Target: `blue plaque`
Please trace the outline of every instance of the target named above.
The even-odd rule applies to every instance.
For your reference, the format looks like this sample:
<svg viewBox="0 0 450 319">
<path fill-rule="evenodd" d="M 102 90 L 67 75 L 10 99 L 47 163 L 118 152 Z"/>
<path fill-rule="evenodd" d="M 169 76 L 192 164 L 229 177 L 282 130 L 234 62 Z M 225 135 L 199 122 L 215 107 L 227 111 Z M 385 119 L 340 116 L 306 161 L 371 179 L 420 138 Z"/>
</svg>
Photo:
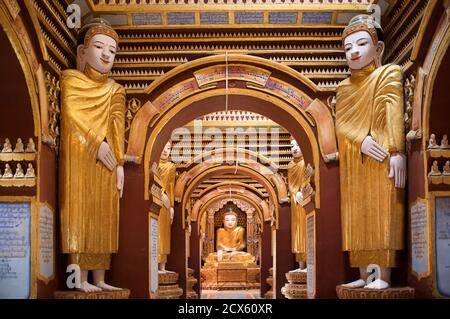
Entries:
<svg viewBox="0 0 450 319">
<path fill-rule="evenodd" d="M 235 15 L 235 23 L 238 24 L 262 24 L 263 22 L 263 12 L 250 12 L 244 11 L 246 12 L 236 12 Z"/>
<path fill-rule="evenodd" d="M 229 23 L 229 19 L 228 12 L 203 12 L 201 13 L 200 14 L 200 23 L 209 25 L 210 24 L 227 24 Z"/>
<path fill-rule="evenodd" d="M 136 25 L 161 25 L 162 23 L 162 18 L 160 13 L 136 13 L 132 15 L 133 19 L 133 24 Z"/>
<path fill-rule="evenodd" d="M 30 297 L 30 227 L 31 203 L 10 203 L 0 202 L 0 299 L 25 299 Z"/>
<path fill-rule="evenodd" d="M 191 24 L 195 24 L 195 17 L 194 13 L 190 12 L 171 12 L 167 14 L 167 20 L 169 25 L 180 25 Z"/>
<path fill-rule="evenodd" d="M 450 224 L 450 197 L 436 197 L 435 206 L 435 219 L 436 253 L 436 283 L 439 293 L 450 298 Z"/>
<path fill-rule="evenodd" d="M 305 24 L 331 24 L 332 14 L 331 12 L 304 12 L 303 15 L 302 23 Z"/>
<path fill-rule="evenodd" d="M 294 12 L 270 12 L 269 15 L 269 23 L 272 24 L 296 24 L 297 22 L 298 13 Z"/>
</svg>

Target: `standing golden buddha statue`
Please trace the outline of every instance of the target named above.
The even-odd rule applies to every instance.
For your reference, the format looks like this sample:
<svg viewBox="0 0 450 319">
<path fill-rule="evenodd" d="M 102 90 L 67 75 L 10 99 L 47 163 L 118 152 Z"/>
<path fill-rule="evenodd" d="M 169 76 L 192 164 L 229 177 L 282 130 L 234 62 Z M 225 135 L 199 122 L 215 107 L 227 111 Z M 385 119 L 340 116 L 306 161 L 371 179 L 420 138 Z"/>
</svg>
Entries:
<svg viewBox="0 0 450 319">
<path fill-rule="evenodd" d="M 300 148 L 297 141 L 295 139 L 291 139 L 291 151 L 294 159 L 288 165 L 287 171 L 288 175 L 288 184 L 290 196 L 291 214 L 291 246 L 292 253 L 296 255 L 296 260 L 299 264 L 299 270 L 306 273 L 306 213 L 301 203 L 303 200 L 303 196 L 301 191 L 304 181 L 306 165 Z"/>
<path fill-rule="evenodd" d="M 158 219 L 158 262 L 160 271 L 166 271 L 165 266 L 167 262 L 167 257 L 170 253 L 171 249 L 170 245 L 171 241 L 171 226 L 174 216 L 174 192 L 176 173 L 176 169 L 175 164 L 170 161 L 169 160 L 171 149 L 171 143 L 169 140 L 166 144 L 161 154 L 159 164 L 159 170 L 162 182 L 162 190 L 163 194 L 162 196 L 163 206 L 161 207 Z"/>
<path fill-rule="evenodd" d="M 105 270 L 109 269 L 111 254 L 118 252 L 119 203 L 119 199 L 122 195 L 124 183 L 124 171 L 125 89 L 107 76 L 113 65 L 118 45 L 118 36 L 106 20 L 100 19 L 95 20 L 81 29 L 77 50 L 77 70 L 72 69 L 63 71 L 61 77 L 61 99 L 62 105 L 61 118 L 60 183 L 60 203 L 62 252 L 69 255 L 70 263 L 79 265 L 81 272 L 81 286 L 77 289 L 86 292 L 110 291 L 120 289 L 104 283 Z M 93 270 L 94 285 L 88 283 L 88 270 Z"/>
<path fill-rule="evenodd" d="M 360 15 L 353 18 L 345 29 L 343 35 L 343 43 L 347 60 L 351 70 L 351 76 L 339 84 L 337 91 L 336 122 L 336 131 L 338 140 L 340 164 L 341 219 L 342 223 L 343 251 L 349 251 L 350 266 L 360 268 L 360 279 L 343 286 L 355 288 L 384 289 L 390 286 L 390 268 L 398 266 L 398 251 L 404 248 L 403 232 L 404 228 L 404 191 L 406 175 L 406 158 L 404 154 L 403 89 L 401 67 L 394 65 L 381 65 L 384 46 L 382 29 L 372 16 Z M 368 276 L 367 269 L 369 265 L 377 265 L 380 269 L 379 278 L 370 283 L 365 283 Z"/>
</svg>

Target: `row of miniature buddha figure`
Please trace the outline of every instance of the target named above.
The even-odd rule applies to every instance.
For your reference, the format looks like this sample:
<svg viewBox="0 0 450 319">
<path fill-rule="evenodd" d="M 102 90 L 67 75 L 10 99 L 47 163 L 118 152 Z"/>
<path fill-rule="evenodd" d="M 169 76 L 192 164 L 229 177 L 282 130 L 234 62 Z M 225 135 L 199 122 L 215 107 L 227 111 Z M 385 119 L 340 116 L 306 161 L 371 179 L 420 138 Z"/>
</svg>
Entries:
<svg viewBox="0 0 450 319">
<path fill-rule="evenodd" d="M 436 148 L 445 149 L 449 149 L 448 135 L 446 134 L 444 134 L 441 140 L 441 142 L 442 143 L 438 144 L 437 143 L 436 135 L 431 133 L 428 146 L 428 149 L 438 149 Z"/>
<path fill-rule="evenodd" d="M 442 173 L 439 169 L 438 161 L 436 160 L 434 160 L 432 165 L 431 170 L 428 175 L 429 176 L 450 176 L 450 161 L 446 161 L 443 167 L 442 168 Z"/>
<path fill-rule="evenodd" d="M 33 166 L 32 163 L 28 163 L 26 172 L 24 174 L 24 171 L 21 164 L 17 162 L 16 168 L 14 173 L 13 174 L 13 170 L 8 163 L 5 166 L 3 174 L 1 168 L 0 171 L 0 179 L 16 179 L 31 178 L 35 178 L 35 171 Z"/>
<path fill-rule="evenodd" d="M 5 140 L 3 146 L 1 150 L 1 153 L 35 153 L 36 149 L 35 144 L 33 138 L 29 138 L 26 148 L 24 145 L 21 138 L 18 138 L 16 142 L 15 147 L 13 148 L 9 138 L 5 138 Z"/>
</svg>

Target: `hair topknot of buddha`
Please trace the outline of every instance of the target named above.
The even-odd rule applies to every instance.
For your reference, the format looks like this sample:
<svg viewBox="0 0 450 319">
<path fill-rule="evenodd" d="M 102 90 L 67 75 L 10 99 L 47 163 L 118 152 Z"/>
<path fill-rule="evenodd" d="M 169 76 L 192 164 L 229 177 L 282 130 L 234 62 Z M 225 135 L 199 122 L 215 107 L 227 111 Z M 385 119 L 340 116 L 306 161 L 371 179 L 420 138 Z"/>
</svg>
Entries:
<svg viewBox="0 0 450 319">
<path fill-rule="evenodd" d="M 114 39 L 118 45 L 119 41 L 119 37 L 116 31 L 112 28 L 110 23 L 106 20 L 102 18 L 93 18 L 90 22 L 86 24 L 80 29 L 77 45 L 85 44 L 83 45 L 88 46 L 91 40 L 95 35 L 99 34 L 103 34 L 108 36 Z"/>
<path fill-rule="evenodd" d="M 376 44 L 380 41 L 384 41 L 384 37 L 382 28 L 378 22 L 376 21 L 374 17 L 366 14 L 362 14 L 356 16 L 352 18 L 346 28 L 344 29 L 342 37 L 343 41 L 351 34 L 361 31 L 365 31 L 369 33 L 372 39 L 374 44 Z"/>
</svg>

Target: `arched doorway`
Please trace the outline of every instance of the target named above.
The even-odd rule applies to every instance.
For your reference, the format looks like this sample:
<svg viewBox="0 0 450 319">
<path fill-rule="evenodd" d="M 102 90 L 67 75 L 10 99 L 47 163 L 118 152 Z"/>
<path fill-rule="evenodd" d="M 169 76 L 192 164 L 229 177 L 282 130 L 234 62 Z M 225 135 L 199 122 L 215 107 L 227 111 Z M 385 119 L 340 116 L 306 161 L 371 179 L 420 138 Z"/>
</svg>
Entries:
<svg viewBox="0 0 450 319">
<path fill-rule="evenodd" d="M 228 55 L 204 58 L 187 63 L 171 71 L 148 88 L 146 97 L 147 103 L 140 109 L 132 122 L 127 153 L 128 160 L 139 165 L 128 166 L 126 174 L 126 182 L 129 186 L 124 195 L 124 210 L 142 207 L 142 212 L 134 214 L 132 220 L 124 221 L 120 231 L 131 235 L 121 235 L 122 245 L 135 247 L 135 251 L 120 252 L 113 268 L 113 276 L 122 281 L 137 284 L 138 277 L 122 275 L 127 267 L 121 257 L 137 258 L 143 266 L 140 272 L 145 273 L 147 285 L 138 284 L 141 288 L 136 294 L 148 295 L 149 270 L 148 239 L 144 234 L 149 234 L 147 217 L 148 209 L 158 211 L 149 189 L 155 184 L 151 167 L 157 161 L 165 143 L 170 137 L 173 130 L 202 115 L 227 109 L 248 111 L 263 115 L 285 127 L 299 142 L 306 160 L 316 168 L 314 179 L 316 190 L 314 204 L 308 209 L 317 213 L 313 226 L 316 236 L 312 246 L 314 257 L 314 272 L 310 290 L 311 296 L 322 297 L 335 297 L 335 286 L 345 280 L 344 265 L 344 257 L 339 244 L 340 233 L 338 170 L 336 162 L 337 152 L 332 115 L 325 103 L 330 93 L 321 89 L 297 72 L 287 67 L 265 59 L 241 55 Z M 276 241 L 286 242 L 290 240 L 289 224 L 278 224 L 279 233 Z M 291 269 L 280 262 L 277 272 L 278 278 L 283 278 L 285 273 Z M 277 203 L 279 214 L 289 215 L 289 205 Z M 180 214 L 179 223 L 183 230 L 186 226 L 186 221 L 181 218 L 183 207 L 179 206 L 175 213 Z M 327 185 L 320 184 L 321 179 L 327 179 Z M 133 203 L 133 208 L 127 206 L 126 202 Z M 327 240 L 320 240 L 321 233 Z M 329 267 L 333 267 L 333 272 L 328 271 Z"/>
</svg>

